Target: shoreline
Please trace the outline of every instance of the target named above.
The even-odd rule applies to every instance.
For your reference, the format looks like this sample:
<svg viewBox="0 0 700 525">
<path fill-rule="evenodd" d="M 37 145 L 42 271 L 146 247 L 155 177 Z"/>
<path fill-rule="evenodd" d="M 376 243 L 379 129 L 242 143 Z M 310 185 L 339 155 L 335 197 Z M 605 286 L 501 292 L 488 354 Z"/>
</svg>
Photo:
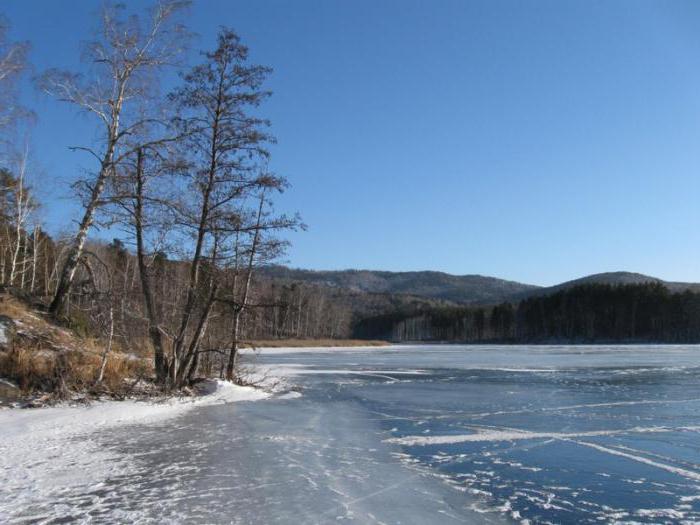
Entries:
<svg viewBox="0 0 700 525">
<path fill-rule="evenodd" d="M 502 347 L 558 347 L 562 346 L 571 347 L 599 347 L 603 346 L 624 347 L 663 346 L 671 347 L 682 346 L 700 346 L 700 342 L 693 343 L 628 340 L 593 341 L 578 341 L 554 340 L 537 342 L 485 341 L 472 342 L 439 340 L 418 341 L 399 341 L 377 340 L 345 339 L 281 339 L 277 340 L 264 340 L 254 341 L 241 346 L 241 351 L 276 349 L 330 349 L 375 348 L 422 346 L 428 347 L 435 346 Z"/>
<path fill-rule="evenodd" d="M 116 472 L 126 476 L 133 469 L 129 459 L 100 446 L 100 436 L 128 425 L 158 425 L 182 415 L 196 408 L 272 398 L 274 394 L 259 388 L 237 385 L 217 380 L 208 382 L 199 388 L 199 396 L 142 400 L 118 400 L 97 401 L 87 405 L 63 405 L 31 409 L 9 408 L 0 410 L 0 426 L 2 433 L 0 440 L 0 485 L 11 498 L 0 498 L 0 515 L 10 517 L 35 503 L 38 494 L 60 494 L 67 486 L 79 493 L 101 484 Z"/>
<path fill-rule="evenodd" d="M 616 343 L 612 344 L 592 343 L 567 344 L 563 343 L 533 344 L 501 344 L 434 342 L 429 343 L 411 342 L 403 342 L 401 343 L 389 343 L 379 346 L 365 345 L 345 346 L 264 346 L 243 348 L 239 351 L 241 355 L 251 355 L 264 354 L 269 355 L 291 353 L 322 353 L 345 352 L 363 352 L 375 350 L 383 351 L 396 349 L 425 348 L 427 354 L 433 349 L 461 347 L 477 349 L 487 349 L 496 351 L 500 349 L 512 349 L 516 347 L 527 348 L 576 348 L 580 349 L 587 348 L 627 348 L 632 349 L 650 347 L 661 347 L 669 349 L 678 348 L 697 347 L 700 351 L 700 344 L 666 343 Z"/>
<path fill-rule="evenodd" d="M 87 403 L 65 402 L 50 406 L 25 408 L 21 407 L 4 407 L 0 409 L 0 428 L 3 428 L 3 439 L 12 438 L 21 433 L 79 434 L 87 429 L 106 428 L 121 424 L 158 422 L 178 415 L 193 408 L 211 405 L 265 399 L 274 395 L 261 388 L 250 386 L 242 386 L 219 380 L 208 380 L 197 386 L 198 394 L 191 396 L 166 396 L 140 399 L 108 400 L 95 400 Z M 0 443 L 0 456 L 5 447 Z"/>
<path fill-rule="evenodd" d="M 270 340 L 258 340 L 249 342 L 242 346 L 242 349 L 250 350 L 251 349 L 276 348 L 340 348 L 363 347 L 382 347 L 395 345 L 392 342 L 381 340 L 342 339 L 272 339 Z"/>
</svg>

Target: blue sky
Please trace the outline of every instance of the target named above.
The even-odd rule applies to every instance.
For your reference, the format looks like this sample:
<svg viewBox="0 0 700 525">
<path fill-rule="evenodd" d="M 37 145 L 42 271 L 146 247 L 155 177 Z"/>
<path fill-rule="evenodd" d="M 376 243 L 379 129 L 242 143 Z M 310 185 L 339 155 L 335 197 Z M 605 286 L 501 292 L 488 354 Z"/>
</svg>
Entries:
<svg viewBox="0 0 700 525">
<path fill-rule="evenodd" d="M 552 1 L 283 0 L 198 0 L 188 18 L 198 48 L 211 48 L 219 25 L 232 26 L 250 47 L 253 61 L 275 68 L 268 86 L 276 93 L 265 107 L 279 142 L 274 148 L 273 169 L 289 177 L 293 187 L 279 200 L 280 209 L 300 212 L 310 229 L 293 236 L 288 261 L 293 266 L 321 269 L 439 270 L 459 274 L 477 273 L 545 285 L 600 271 L 631 270 L 674 280 L 700 280 L 700 3 L 692 1 Z M 77 210 L 67 185 L 91 160 L 67 149 L 95 139 L 95 126 L 72 109 L 27 89 L 23 98 L 40 116 L 33 137 L 35 157 L 44 174 L 40 185 L 47 223 L 69 229 Z M 90 36 L 98 1 L 4 0 L 0 8 L 13 25 L 12 36 L 33 42 L 31 58 L 37 72 L 49 67 L 79 68 L 79 43 Z M 130 7 L 146 6 L 148 2 L 126 1 Z"/>
</svg>

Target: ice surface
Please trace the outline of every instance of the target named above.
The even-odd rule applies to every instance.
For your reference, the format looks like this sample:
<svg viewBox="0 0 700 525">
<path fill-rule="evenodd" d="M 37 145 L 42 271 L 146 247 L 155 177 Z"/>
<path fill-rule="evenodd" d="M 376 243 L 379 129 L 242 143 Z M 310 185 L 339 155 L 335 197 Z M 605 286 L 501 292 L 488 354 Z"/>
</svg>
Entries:
<svg viewBox="0 0 700 525">
<path fill-rule="evenodd" d="M 241 401 L 255 400 L 270 397 L 266 392 L 250 387 L 243 387 L 220 381 L 208 383 L 203 397 L 174 399 L 158 403 L 141 401 L 101 402 L 88 406 L 0 410 L 0 522 L 12 521 L 14 517 L 20 515 L 25 519 L 44 518 L 52 514 L 33 514 L 32 508 L 39 502 L 49 504 L 67 494 L 79 501 L 94 487 L 101 487 L 112 475 L 128 473 L 131 466 L 128 460 L 101 446 L 99 440 L 124 425 L 137 424 L 155 424 L 183 414 L 191 409 Z M 67 504 L 64 512 L 59 504 L 58 514 L 75 511 Z"/>
<path fill-rule="evenodd" d="M 384 443 L 398 447 L 395 457 L 406 464 L 427 469 L 455 490 L 466 493 L 464 505 L 485 516 L 499 515 L 512 520 L 533 523 L 667 522 L 700 523 L 700 446 L 700 348 L 696 346 L 601 346 L 459 347 L 442 345 L 334 353 L 260 354 L 257 359 L 265 365 L 280 367 L 310 389 L 326 388 L 334 391 L 333 396 L 349 396 L 374 415 L 385 430 Z"/>
<path fill-rule="evenodd" d="M 246 362 L 257 365 L 259 374 L 285 376 L 299 388 L 253 403 L 227 401 L 260 398 L 259 391 L 228 390 L 220 383 L 204 401 L 142 406 L 136 403 L 31 411 L 0 411 L 0 522 L 78 521 L 160 523 L 487 523 L 504 521 L 526 523 L 700 523 L 700 348 L 692 346 L 552 347 L 413 346 L 385 348 L 276 351 L 245 354 Z"/>
<path fill-rule="evenodd" d="M 563 432 L 532 432 L 520 430 L 485 430 L 475 427 L 476 432 L 471 434 L 434 436 L 407 436 L 399 438 L 391 438 L 384 441 L 408 446 L 425 445 L 458 444 L 458 443 L 477 442 L 511 441 L 539 439 L 569 439 L 587 437 L 612 436 L 620 434 L 673 432 L 679 429 L 660 427 L 635 427 L 627 429 L 587 431 L 567 433 Z M 696 427 L 692 429 L 693 431 L 697 431 Z"/>
</svg>

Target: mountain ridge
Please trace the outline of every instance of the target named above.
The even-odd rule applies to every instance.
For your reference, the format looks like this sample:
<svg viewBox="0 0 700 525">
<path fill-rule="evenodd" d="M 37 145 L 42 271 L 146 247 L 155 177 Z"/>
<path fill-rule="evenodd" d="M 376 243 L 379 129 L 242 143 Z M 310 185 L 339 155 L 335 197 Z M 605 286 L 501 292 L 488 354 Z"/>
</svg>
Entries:
<svg viewBox="0 0 700 525">
<path fill-rule="evenodd" d="M 455 275 L 431 270 L 421 271 L 399 272 L 367 270 L 317 270 L 295 269 L 282 266 L 270 266 L 263 270 L 264 276 L 290 281 L 297 281 L 369 293 L 407 294 L 426 298 L 443 300 L 463 304 L 479 304 L 489 302 L 499 302 L 514 295 L 539 288 L 537 286 L 493 277 L 473 274 Z"/>
<path fill-rule="evenodd" d="M 375 294 L 401 294 L 467 305 L 484 305 L 518 301 L 529 297 L 546 295 L 580 285 L 592 283 L 618 285 L 657 282 L 665 286 L 672 292 L 680 292 L 688 290 L 700 293 L 700 283 L 669 281 L 636 272 L 621 271 L 605 272 L 588 275 L 551 286 L 541 286 L 476 274 L 456 275 L 433 270 L 397 272 L 382 270 L 351 269 L 343 270 L 310 270 L 277 265 L 265 267 L 262 271 L 263 275 L 273 279 L 291 282 L 300 282 L 359 292 Z"/>
<path fill-rule="evenodd" d="M 668 281 L 652 276 L 635 272 L 621 271 L 615 271 L 592 274 L 547 287 L 541 287 L 526 296 L 541 295 L 546 295 L 577 286 L 588 284 L 604 284 L 617 285 L 651 283 L 658 283 L 664 285 L 672 292 L 681 292 L 687 290 L 696 292 L 700 292 L 700 283 L 673 281 Z"/>
</svg>

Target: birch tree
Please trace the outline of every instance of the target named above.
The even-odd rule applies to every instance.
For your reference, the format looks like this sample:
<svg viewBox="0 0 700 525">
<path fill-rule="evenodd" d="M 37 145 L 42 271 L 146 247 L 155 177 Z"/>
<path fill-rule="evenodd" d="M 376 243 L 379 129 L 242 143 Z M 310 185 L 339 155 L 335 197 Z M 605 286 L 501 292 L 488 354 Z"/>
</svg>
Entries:
<svg viewBox="0 0 700 525">
<path fill-rule="evenodd" d="M 8 21 L 0 15 L 0 129 L 7 127 L 21 112 L 17 98 L 16 83 L 20 76 L 27 68 L 27 56 L 29 48 L 29 44 L 25 42 L 11 42 L 8 37 L 9 25 Z"/>
<path fill-rule="evenodd" d="M 177 20 L 177 16 L 189 2 L 180 0 L 161 0 L 152 7 L 145 22 L 136 16 L 126 16 L 121 5 L 107 5 L 102 9 L 100 30 L 97 39 L 87 45 L 85 55 L 90 70 L 89 75 L 49 69 L 40 79 L 39 85 L 45 92 L 61 101 L 69 103 L 95 118 L 100 125 L 101 135 L 98 147 L 79 146 L 74 149 L 86 152 L 95 160 L 96 166 L 90 178 L 77 184 L 86 192 L 83 214 L 59 276 L 55 294 L 48 311 L 55 315 L 59 314 L 71 289 L 88 234 L 99 208 L 103 204 L 102 197 L 107 181 L 114 173 L 120 162 L 133 153 L 126 144 L 127 138 L 151 122 L 151 118 L 143 113 L 144 100 L 154 94 L 154 75 L 174 62 L 183 49 L 187 34 Z"/>
<path fill-rule="evenodd" d="M 30 215 L 36 210 L 36 203 L 32 197 L 27 182 L 27 171 L 29 152 L 29 148 L 26 144 L 24 150 L 18 155 L 16 163 L 17 173 L 12 191 L 13 196 L 12 200 L 13 210 L 12 220 L 14 228 L 14 235 L 8 282 L 10 286 L 15 285 L 19 274 L 24 282 L 25 267 L 27 256 L 27 242 L 26 228 Z M 20 253 L 24 246 L 24 253 Z"/>
</svg>

